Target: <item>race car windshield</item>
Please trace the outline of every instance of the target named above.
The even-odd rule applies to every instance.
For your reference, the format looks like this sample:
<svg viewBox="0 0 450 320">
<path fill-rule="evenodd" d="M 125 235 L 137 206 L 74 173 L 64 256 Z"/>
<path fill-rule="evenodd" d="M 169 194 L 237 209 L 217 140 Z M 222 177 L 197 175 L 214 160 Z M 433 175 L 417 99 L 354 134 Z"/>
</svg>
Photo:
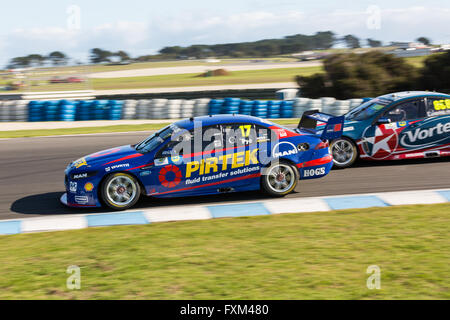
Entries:
<svg viewBox="0 0 450 320">
<path fill-rule="evenodd" d="M 172 124 L 156 132 L 146 139 L 135 146 L 135 149 L 140 152 L 143 153 L 151 152 L 152 151 L 168 138 L 172 136 L 172 134 L 181 130 L 178 126 Z"/>
<path fill-rule="evenodd" d="M 377 112 L 385 107 L 386 106 L 382 104 L 375 100 L 371 100 L 367 102 L 352 110 L 345 115 L 345 119 L 347 120 L 360 121 L 365 120 L 371 117 L 377 113 Z"/>
</svg>

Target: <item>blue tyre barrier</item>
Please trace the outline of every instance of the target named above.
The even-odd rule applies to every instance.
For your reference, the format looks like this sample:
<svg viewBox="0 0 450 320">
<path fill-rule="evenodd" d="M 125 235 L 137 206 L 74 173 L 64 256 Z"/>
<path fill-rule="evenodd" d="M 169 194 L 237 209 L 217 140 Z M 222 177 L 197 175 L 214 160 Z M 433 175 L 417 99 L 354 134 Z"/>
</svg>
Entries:
<svg viewBox="0 0 450 320">
<path fill-rule="evenodd" d="M 110 120 L 120 120 L 122 117 L 122 113 L 123 105 L 124 105 L 123 101 L 114 100 L 110 100 L 108 103 L 107 108 L 107 119 Z"/>
<path fill-rule="evenodd" d="M 222 99 L 211 99 L 209 103 L 209 114 L 212 115 L 220 114 L 222 111 L 222 107 L 224 103 L 224 100 Z"/>
<path fill-rule="evenodd" d="M 94 118 L 92 110 L 93 103 L 94 102 L 89 100 L 85 100 L 83 101 L 79 101 L 77 105 L 77 111 L 76 120 L 79 121 L 84 121 L 93 120 Z"/>
<path fill-rule="evenodd" d="M 62 121 L 75 121 L 76 113 L 76 103 L 73 101 L 65 100 L 61 100 L 59 103 L 59 120 Z"/>
<path fill-rule="evenodd" d="M 254 101 L 251 115 L 257 117 L 263 118 L 267 118 L 267 101 L 255 100 L 257 101 Z"/>
<path fill-rule="evenodd" d="M 107 107 L 108 101 L 104 100 L 95 100 L 93 103 L 92 108 L 93 116 L 93 120 L 105 120 L 107 117 Z"/>
<path fill-rule="evenodd" d="M 292 118 L 293 114 L 293 101 L 282 101 L 281 105 L 280 106 L 280 114 L 281 118 Z"/>
<path fill-rule="evenodd" d="M 59 102 L 57 101 L 45 101 L 43 104 L 43 112 L 44 118 L 43 116 L 43 121 L 59 121 L 59 112 L 60 114 L 59 106 Z"/>
<path fill-rule="evenodd" d="M 280 116 L 280 109 L 281 101 L 270 101 L 268 102 L 267 113 L 267 117 L 270 118 L 279 118 Z"/>
<path fill-rule="evenodd" d="M 223 108 L 222 106 L 221 113 L 224 114 L 235 114 L 239 113 L 240 98 L 225 98 L 224 101 Z"/>
<path fill-rule="evenodd" d="M 253 101 L 243 100 L 241 100 L 239 107 L 239 114 L 247 115 L 251 115 L 253 105 Z"/>
<path fill-rule="evenodd" d="M 28 120 L 31 122 L 35 122 L 44 121 L 45 115 L 44 102 L 42 101 L 31 101 L 28 105 Z"/>
</svg>

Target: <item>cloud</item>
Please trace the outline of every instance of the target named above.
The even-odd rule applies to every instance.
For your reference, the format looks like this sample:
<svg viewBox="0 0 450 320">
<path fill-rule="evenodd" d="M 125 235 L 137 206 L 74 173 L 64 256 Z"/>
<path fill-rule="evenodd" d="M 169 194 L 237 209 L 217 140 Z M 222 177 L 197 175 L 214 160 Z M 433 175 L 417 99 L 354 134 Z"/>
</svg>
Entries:
<svg viewBox="0 0 450 320">
<path fill-rule="evenodd" d="M 231 14 L 207 14 L 202 12 L 177 14 L 162 16 L 139 22 L 122 20 L 79 30 L 69 30 L 59 27 L 48 27 L 23 29 L 16 29 L 9 33 L 0 37 L 0 52 L 3 57 L 11 57 L 33 53 L 45 54 L 54 50 L 60 50 L 78 58 L 86 59 L 91 48 L 98 47 L 110 50 L 122 49 L 134 55 L 150 54 L 165 46 L 174 45 L 209 44 L 229 42 L 252 41 L 260 39 L 280 37 L 299 33 L 310 34 L 320 31 L 332 30 L 340 35 L 353 34 L 363 38 L 369 37 L 386 41 L 409 41 L 421 36 L 426 36 L 437 42 L 450 42 L 450 33 L 447 26 L 450 19 L 450 8 L 430 8 L 417 6 L 401 9 L 380 8 L 381 29 L 369 29 L 366 24 L 370 14 L 365 10 L 337 10 L 329 12 L 306 12 L 295 10 L 280 12 L 273 12 L 261 10 Z"/>
</svg>

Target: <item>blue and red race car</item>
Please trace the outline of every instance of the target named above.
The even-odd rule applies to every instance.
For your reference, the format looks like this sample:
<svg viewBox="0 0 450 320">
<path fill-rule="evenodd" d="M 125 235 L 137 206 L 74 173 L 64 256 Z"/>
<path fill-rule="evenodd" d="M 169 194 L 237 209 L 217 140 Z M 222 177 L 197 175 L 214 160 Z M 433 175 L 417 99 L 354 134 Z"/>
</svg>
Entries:
<svg viewBox="0 0 450 320">
<path fill-rule="evenodd" d="M 297 129 L 290 129 L 256 117 L 236 115 L 205 116 L 178 121 L 160 130 L 138 144 L 118 147 L 91 154 L 71 163 L 65 171 L 65 179 L 66 193 L 60 198 L 64 204 L 74 207 L 97 207 L 105 205 L 115 210 L 122 210 L 132 207 L 138 200 L 141 194 L 156 197 L 179 197 L 222 193 L 238 191 L 263 190 L 272 196 L 283 196 L 293 191 L 300 179 L 320 178 L 328 174 L 333 164 L 328 141 L 339 138 L 342 133 L 344 118 L 311 112 L 304 114 Z M 320 135 L 315 130 L 318 121 L 327 123 Z"/>
<path fill-rule="evenodd" d="M 358 158 L 368 160 L 391 160 L 425 158 L 450 156 L 450 95 L 434 92 L 402 92 L 384 95 L 366 102 L 345 115 L 345 120 L 343 134 L 340 138 L 331 141 L 330 146 L 333 155 L 335 167 L 341 168 L 350 167 Z"/>
</svg>

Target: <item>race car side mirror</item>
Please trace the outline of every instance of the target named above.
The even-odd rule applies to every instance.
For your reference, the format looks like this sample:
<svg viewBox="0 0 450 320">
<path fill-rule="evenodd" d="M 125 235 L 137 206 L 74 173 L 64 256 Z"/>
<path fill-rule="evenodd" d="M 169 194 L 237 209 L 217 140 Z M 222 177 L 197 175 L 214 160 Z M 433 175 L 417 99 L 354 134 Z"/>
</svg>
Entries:
<svg viewBox="0 0 450 320">
<path fill-rule="evenodd" d="M 387 124 L 391 123 L 391 119 L 387 118 L 380 118 L 379 120 L 378 118 L 377 124 Z"/>
</svg>

